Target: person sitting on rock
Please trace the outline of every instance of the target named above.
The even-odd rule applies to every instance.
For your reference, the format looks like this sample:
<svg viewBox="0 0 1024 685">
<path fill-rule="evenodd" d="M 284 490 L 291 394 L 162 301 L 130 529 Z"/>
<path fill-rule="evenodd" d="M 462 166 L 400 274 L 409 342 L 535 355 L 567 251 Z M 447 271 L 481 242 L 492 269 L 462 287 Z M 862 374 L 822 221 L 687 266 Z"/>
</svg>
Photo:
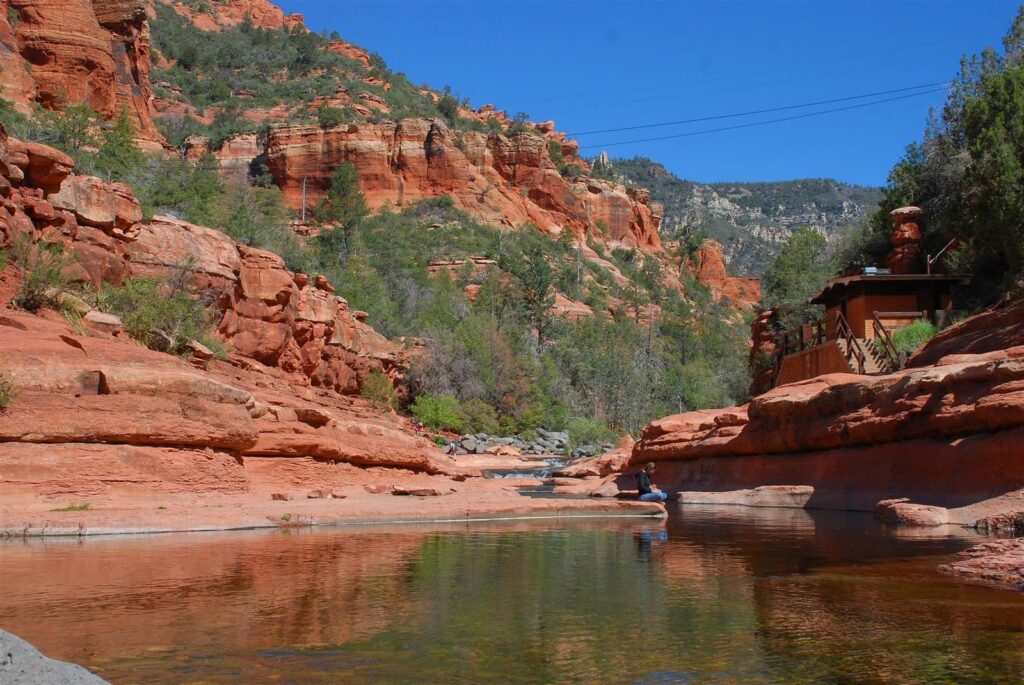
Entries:
<svg viewBox="0 0 1024 685">
<path fill-rule="evenodd" d="M 639 500 L 647 502 L 664 502 L 668 499 L 666 493 L 662 492 L 653 486 L 651 478 L 655 468 L 654 462 L 649 462 L 638 472 L 636 477 L 639 496 Z"/>
</svg>

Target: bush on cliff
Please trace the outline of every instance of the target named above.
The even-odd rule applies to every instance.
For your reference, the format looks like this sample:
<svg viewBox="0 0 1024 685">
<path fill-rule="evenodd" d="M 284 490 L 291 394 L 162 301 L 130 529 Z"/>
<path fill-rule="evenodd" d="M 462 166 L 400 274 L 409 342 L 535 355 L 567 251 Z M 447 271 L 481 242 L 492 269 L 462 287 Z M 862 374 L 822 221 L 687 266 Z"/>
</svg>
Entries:
<svg viewBox="0 0 1024 685">
<path fill-rule="evenodd" d="M 24 232 L 16 235 L 12 241 L 11 250 L 14 265 L 20 276 L 20 289 L 12 302 L 15 306 L 33 313 L 44 306 L 56 308 L 61 292 L 66 288 L 67 278 L 65 273 L 73 260 L 62 243 L 35 242 L 29 234 Z"/>
<path fill-rule="evenodd" d="M 8 378 L 2 374 L 0 374 L 0 413 L 6 410 L 14 396 L 14 390 Z"/>
<path fill-rule="evenodd" d="M 100 308 L 120 317 L 128 334 L 134 339 L 152 349 L 178 354 L 185 352 L 190 341 L 200 338 L 210 330 L 211 318 L 207 298 L 191 291 L 191 273 L 188 265 L 184 265 L 170 278 L 161 280 L 147 277 L 138 277 L 127 280 L 122 286 L 104 285 L 99 294 Z"/>
<path fill-rule="evenodd" d="M 368 375 L 360 389 L 360 394 L 369 400 L 377 408 L 384 411 L 394 411 L 397 407 L 398 401 L 396 389 L 391 379 L 380 370 L 374 369 Z"/>
</svg>

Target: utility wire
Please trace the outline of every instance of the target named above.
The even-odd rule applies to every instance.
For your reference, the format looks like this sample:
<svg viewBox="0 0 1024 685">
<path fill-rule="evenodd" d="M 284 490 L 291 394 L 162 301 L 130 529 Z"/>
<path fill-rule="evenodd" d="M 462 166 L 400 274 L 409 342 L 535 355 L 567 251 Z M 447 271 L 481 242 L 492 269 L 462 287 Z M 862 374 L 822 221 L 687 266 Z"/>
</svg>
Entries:
<svg viewBox="0 0 1024 685">
<path fill-rule="evenodd" d="M 948 80 L 920 85 L 839 98 L 764 109 L 681 120 L 613 128 L 570 133 L 566 134 L 569 138 L 595 134 L 671 126 L 761 114 L 790 110 L 880 96 L 938 86 L 949 85 Z"/>
<path fill-rule="evenodd" d="M 838 112 L 857 109 L 944 91 L 944 88 L 936 88 L 931 90 L 874 101 L 785 117 L 749 123 L 696 131 L 673 135 L 613 142 L 580 146 L 580 149 L 605 148 L 636 143 L 657 141 L 681 138 L 759 126 L 800 119 Z"/>
</svg>

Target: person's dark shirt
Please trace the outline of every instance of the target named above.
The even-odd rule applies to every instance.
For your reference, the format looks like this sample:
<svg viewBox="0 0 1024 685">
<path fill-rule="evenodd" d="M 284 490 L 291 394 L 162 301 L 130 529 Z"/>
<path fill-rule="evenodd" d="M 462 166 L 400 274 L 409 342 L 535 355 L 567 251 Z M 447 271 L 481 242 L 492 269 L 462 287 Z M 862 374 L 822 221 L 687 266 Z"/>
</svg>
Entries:
<svg viewBox="0 0 1024 685">
<path fill-rule="evenodd" d="M 649 474 L 641 470 L 636 476 L 638 492 L 642 495 L 652 492 L 652 483 Z"/>
</svg>

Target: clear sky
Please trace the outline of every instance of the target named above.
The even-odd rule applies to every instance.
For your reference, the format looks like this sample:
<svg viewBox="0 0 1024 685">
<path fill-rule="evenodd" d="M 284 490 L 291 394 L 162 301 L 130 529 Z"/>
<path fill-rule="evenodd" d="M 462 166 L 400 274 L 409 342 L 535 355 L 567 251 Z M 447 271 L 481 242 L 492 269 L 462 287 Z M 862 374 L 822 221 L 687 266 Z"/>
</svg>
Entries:
<svg viewBox="0 0 1024 685">
<path fill-rule="evenodd" d="M 413 82 L 451 88 L 475 106 L 490 103 L 511 113 L 527 112 L 533 120 L 554 119 L 559 130 L 577 132 L 757 110 L 846 97 L 947 80 L 956 74 L 960 57 L 1000 43 L 1020 3 L 1001 0 L 860 1 L 850 0 L 653 2 L 584 0 L 277 0 L 286 11 L 305 13 L 307 27 L 339 31 L 343 38 L 382 55 L 391 69 L 405 73 Z M 662 163 L 679 176 L 703 182 L 831 177 L 853 183 L 881 185 L 906 144 L 921 137 L 928 108 L 943 101 L 940 92 L 853 110 L 770 125 L 677 139 L 605 147 L 612 156 L 647 156 Z M 771 114 L 645 130 L 578 136 L 585 155 L 597 154 L 607 143 L 728 126 L 863 102 L 867 99 Z"/>
</svg>

